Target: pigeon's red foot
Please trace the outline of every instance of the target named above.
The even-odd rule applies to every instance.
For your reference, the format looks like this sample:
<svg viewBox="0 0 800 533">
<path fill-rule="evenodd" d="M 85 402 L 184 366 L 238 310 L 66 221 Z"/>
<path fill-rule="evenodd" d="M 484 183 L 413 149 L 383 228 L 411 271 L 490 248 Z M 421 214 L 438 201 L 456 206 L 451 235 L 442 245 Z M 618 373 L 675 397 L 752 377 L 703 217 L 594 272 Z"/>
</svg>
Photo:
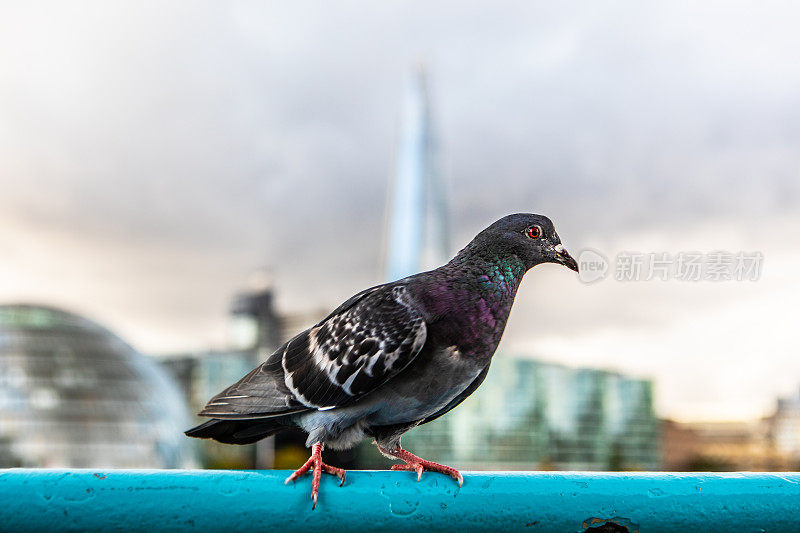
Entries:
<svg viewBox="0 0 800 533">
<path fill-rule="evenodd" d="M 381 449 L 386 453 L 405 461 L 406 464 L 397 464 L 392 466 L 392 470 L 416 471 L 419 482 L 424 471 L 438 472 L 450 476 L 458 483 L 460 488 L 463 484 L 463 478 L 459 471 L 451 467 L 423 459 L 404 449 L 400 448 L 392 450 Z"/>
<path fill-rule="evenodd" d="M 346 470 L 323 463 L 321 455 L 322 447 L 321 443 L 315 443 L 312 447 L 312 455 L 304 464 L 286 479 L 285 483 L 287 484 L 294 481 L 306 473 L 313 468 L 312 479 L 312 487 L 311 498 L 313 502 L 312 509 L 315 509 L 317 503 L 321 476 L 322 472 L 338 476 L 340 479 L 340 487 L 344 484 L 346 477 Z"/>
</svg>

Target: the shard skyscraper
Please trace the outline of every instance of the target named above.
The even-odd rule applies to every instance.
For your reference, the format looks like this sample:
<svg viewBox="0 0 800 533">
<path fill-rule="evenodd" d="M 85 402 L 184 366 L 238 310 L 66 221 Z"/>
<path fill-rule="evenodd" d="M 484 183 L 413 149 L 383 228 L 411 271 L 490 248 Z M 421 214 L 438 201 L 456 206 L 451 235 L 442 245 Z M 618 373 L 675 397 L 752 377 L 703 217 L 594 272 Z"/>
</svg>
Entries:
<svg viewBox="0 0 800 533">
<path fill-rule="evenodd" d="M 402 114 L 402 123 L 393 182 L 388 205 L 389 210 L 386 255 L 386 281 L 393 281 L 418 272 L 439 266 L 448 260 L 450 254 L 447 195 L 439 159 L 439 144 L 432 118 L 427 79 L 424 69 L 420 66 L 410 77 L 407 85 Z"/>
</svg>

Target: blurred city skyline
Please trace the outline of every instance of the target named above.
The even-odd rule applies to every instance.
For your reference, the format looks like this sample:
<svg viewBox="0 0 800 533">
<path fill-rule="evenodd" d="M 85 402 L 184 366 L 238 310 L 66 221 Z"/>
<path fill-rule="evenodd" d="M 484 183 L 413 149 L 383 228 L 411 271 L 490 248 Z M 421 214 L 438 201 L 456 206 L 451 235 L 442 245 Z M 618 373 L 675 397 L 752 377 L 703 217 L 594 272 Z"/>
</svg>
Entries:
<svg viewBox="0 0 800 533">
<path fill-rule="evenodd" d="M 654 7 L 625 2 L 614 4 L 494 4 L 481 7 L 449 4 L 225 4 L 157 4 L 49 3 L 0 7 L 0 285 L 0 301 L 48 302 L 100 319 L 145 353 L 188 350 L 224 345 L 229 300 L 254 270 L 267 265 L 272 272 L 282 310 L 330 309 L 361 288 L 382 281 L 381 255 L 387 191 L 400 129 L 399 118 L 405 75 L 420 58 L 428 64 L 450 189 L 452 241 L 456 250 L 497 217 L 513 212 L 538 212 L 552 217 L 568 250 L 597 249 L 612 259 L 618 252 L 761 251 L 765 260 L 758 282 L 602 282 L 587 286 L 554 265 L 538 267 L 524 281 L 501 350 L 566 364 L 608 368 L 653 378 L 659 415 L 686 420 L 752 418 L 768 413 L 776 396 L 790 394 L 800 381 L 799 336 L 788 304 L 800 296 L 798 141 L 800 137 L 800 64 L 795 57 L 800 40 L 793 23 L 798 8 L 785 3 L 673 3 Z"/>
</svg>

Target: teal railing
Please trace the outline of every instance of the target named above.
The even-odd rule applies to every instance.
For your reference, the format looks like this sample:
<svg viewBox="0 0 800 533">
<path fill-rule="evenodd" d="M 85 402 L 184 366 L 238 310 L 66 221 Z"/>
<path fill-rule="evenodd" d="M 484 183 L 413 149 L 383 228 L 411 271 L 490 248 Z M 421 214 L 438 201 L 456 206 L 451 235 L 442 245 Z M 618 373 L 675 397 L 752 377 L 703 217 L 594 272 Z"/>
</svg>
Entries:
<svg viewBox="0 0 800 533">
<path fill-rule="evenodd" d="M 632 532 L 800 532 L 800 473 L 579 473 L 481 472 L 467 473 L 461 489 L 451 478 L 427 472 L 419 483 L 413 473 L 384 471 L 351 471 L 343 488 L 333 476 L 323 475 L 318 507 L 311 510 L 309 475 L 290 485 L 284 485 L 286 471 L 39 470 L 35 469 L 0 470 L 0 531 L 224 531 L 229 532 L 340 531 L 429 531 Z"/>
</svg>

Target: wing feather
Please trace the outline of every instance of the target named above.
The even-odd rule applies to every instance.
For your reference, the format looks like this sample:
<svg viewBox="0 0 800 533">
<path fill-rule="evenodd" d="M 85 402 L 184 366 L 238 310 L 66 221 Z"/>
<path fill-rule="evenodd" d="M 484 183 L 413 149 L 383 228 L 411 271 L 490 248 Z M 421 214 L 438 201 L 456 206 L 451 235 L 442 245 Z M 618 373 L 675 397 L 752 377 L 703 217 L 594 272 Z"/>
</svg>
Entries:
<svg viewBox="0 0 800 533">
<path fill-rule="evenodd" d="M 373 390 L 411 362 L 425 343 L 427 330 L 424 319 L 411 303 L 405 287 L 395 286 L 372 294 L 343 312 L 330 317 L 307 332 L 307 337 L 284 353 L 283 364 L 287 386 L 301 403 L 313 408 L 319 408 L 342 405 Z"/>
<path fill-rule="evenodd" d="M 213 397 L 199 414 L 201 416 L 235 419 L 269 417 L 284 415 L 307 410 L 306 406 L 296 400 L 291 392 L 285 385 L 282 368 L 280 363 L 282 354 L 287 345 L 283 347 L 270 356 L 266 362 L 253 370 L 238 382 Z"/>
<path fill-rule="evenodd" d="M 414 306 L 404 285 L 389 284 L 372 288 L 356 295 L 315 326 L 297 335 L 241 380 L 213 398 L 199 415 L 220 418 L 252 418 L 280 416 L 311 409 L 329 409 L 346 404 L 370 392 L 407 366 L 417 355 L 426 341 L 427 330 L 424 318 Z"/>
</svg>

